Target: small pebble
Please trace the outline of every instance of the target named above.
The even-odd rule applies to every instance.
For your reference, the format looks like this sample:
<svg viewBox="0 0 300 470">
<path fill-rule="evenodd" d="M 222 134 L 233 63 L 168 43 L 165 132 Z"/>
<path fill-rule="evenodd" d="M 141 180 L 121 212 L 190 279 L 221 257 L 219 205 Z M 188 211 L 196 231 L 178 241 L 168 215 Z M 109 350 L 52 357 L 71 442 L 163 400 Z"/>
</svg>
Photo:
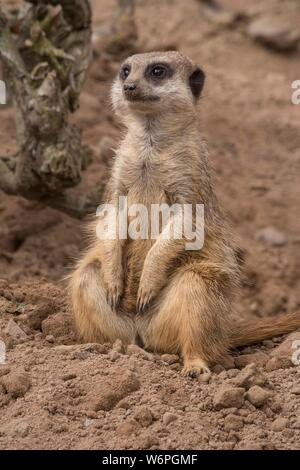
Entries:
<svg viewBox="0 0 300 470">
<path fill-rule="evenodd" d="M 163 416 L 163 422 L 165 425 L 169 425 L 172 421 L 173 422 L 178 419 L 178 416 L 172 413 L 168 412 L 166 412 Z"/>
</svg>

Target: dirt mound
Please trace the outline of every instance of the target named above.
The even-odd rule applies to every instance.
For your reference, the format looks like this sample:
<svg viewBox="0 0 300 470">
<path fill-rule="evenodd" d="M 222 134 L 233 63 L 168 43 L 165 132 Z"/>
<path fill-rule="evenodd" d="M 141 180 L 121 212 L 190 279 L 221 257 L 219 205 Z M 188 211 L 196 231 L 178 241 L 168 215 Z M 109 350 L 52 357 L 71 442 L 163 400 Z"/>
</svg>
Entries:
<svg viewBox="0 0 300 470">
<path fill-rule="evenodd" d="M 119 341 L 113 345 L 77 344 L 64 299 L 64 291 L 49 283 L 13 285 L 1 282 L 1 331 L 8 346 L 6 364 L 0 365 L 0 448 L 5 449 L 97 449 L 101 448 L 124 449 L 215 449 L 273 449 L 294 448 L 299 446 L 300 424 L 297 412 L 300 404 L 300 369 L 292 364 L 292 341 L 288 338 L 278 347 L 278 342 L 268 341 L 258 348 L 250 348 L 225 359 L 223 365 L 217 365 L 211 377 L 202 377 L 198 380 L 186 379 L 180 373 L 182 365 L 178 356 L 148 354 L 136 346 L 125 349 Z M 300 340 L 300 332 L 290 336 L 293 341 Z"/>
</svg>

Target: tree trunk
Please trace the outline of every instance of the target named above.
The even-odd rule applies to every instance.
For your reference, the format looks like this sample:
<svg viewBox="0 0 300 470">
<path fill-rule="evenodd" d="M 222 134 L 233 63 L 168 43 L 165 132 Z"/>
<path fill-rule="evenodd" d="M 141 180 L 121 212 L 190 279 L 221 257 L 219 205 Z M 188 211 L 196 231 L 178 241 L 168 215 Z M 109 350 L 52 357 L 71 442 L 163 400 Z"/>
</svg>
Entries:
<svg viewBox="0 0 300 470">
<path fill-rule="evenodd" d="M 88 0 L 30 0 L 22 9 L 17 19 L 0 7 L 0 56 L 4 65 L 5 80 L 11 90 L 11 94 L 16 110 L 16 118 L 19 151 L 16 155 L 9 157 L 0 157 L 0 189 L 9 194 L 17 194 L 29 199 L 37 199 L 79 217 L 101 201 L 103 184 L 86 196 L 78 199 L 75 192 L 69 189 L 80 183 L 82 170 L 86 168 L 91 159 L 91 150 L 82 144 L 80 130 L 68 122 L 69 114 L 77 109 L 81 89 L 85 80 L 91 57 L 91 10 Z"/>
</svg>

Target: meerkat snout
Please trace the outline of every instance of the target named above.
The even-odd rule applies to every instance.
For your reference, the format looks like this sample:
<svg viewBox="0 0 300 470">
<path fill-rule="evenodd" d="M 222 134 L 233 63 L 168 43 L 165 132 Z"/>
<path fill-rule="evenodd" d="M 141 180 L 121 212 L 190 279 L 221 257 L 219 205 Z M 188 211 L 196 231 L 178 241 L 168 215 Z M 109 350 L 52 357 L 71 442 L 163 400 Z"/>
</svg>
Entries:
<svg viewBox="0 0 300 470">
<path fill-rule="evenodd" d="M 123 86 L 125 93 L 127 92 L 131 92 L 135 90 L 136 90 L 137 86 L 135 84 L 129 83 L 131 84 L 124 84 L 124 88 Z"/>
<path fill-rule="evenodd" d="M 139 94 L 139 90 L 138 89 L 137 84 L 133 83 L 124 83 L 123 88 L 124 95 L 126 99 L 131 100 L 137 99 Z"/>
<path fill-rule="evenodd" d="M 168 52 L 158 52 L 133 55 L 126 60 L 121 67 L 119 74 L 114 83 L 112 90 L 112 100 L 115 111 L 125 120 L 129 114 L 141 113 L 154 115 L 164 113 L 176 111 L 194 111 L 196 103 L 202 92 L 205 79 L 205 73 L 189 59 L 180 53 L 175 51 Z"/>
</svg>

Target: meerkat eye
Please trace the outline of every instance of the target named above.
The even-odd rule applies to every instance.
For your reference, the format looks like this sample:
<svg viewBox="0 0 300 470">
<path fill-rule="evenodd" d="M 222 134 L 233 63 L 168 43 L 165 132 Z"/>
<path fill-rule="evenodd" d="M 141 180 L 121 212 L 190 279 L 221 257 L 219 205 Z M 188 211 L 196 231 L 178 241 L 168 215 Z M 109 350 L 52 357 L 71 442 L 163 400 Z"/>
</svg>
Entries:
<svg viewBox="0 0 300 470">
<path fill-rule="evenodd" d="M 154 66 L 153 66 L 150 72 L 151 77 L 158 78 L 158 79 L 162 79 L 166 77 L 167 75 L 167 68 L 161 65 L 156 65 Z"/>
<path fill-rule="evenodd" d="M 131 69 L 129 65 L 124 65 L 121 70 L 120 74 L 122 79 L 124 80 L 129 76 Z"/>
<path fill-rule="evenodd" d="M 169 64 L 165 63 L 154 63 L 149 65 L 148 65 L 145 71 L 145 77 L 147 80 L 151 80 L 155 85 L 155 83 L 159 84 L 162 80 L 169 78 L 174 74 L 174 69 L 173 71 Z"/>
</svg>

